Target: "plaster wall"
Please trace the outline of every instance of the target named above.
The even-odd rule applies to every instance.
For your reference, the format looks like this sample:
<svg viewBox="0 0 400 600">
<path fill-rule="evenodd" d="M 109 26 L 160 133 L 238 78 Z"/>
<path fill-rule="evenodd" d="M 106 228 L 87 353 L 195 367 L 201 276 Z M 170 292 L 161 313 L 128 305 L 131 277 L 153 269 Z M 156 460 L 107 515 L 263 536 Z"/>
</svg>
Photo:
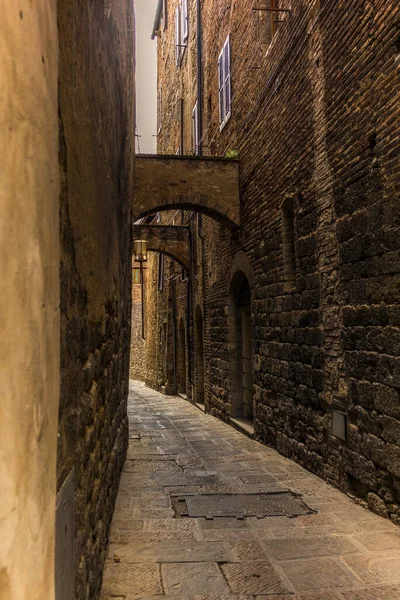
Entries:
<svg viewBox="0 0 400 600">
<path fill-rule="evenodd" d="M 0 300 L 0 377 L 1 399 L 0 440 L 0 600 L 52 600 L 54 596 L 54 525 L 56 482 L 56 455 L 59 388 L 59 216 L 58 128 L 57 99 L 58 50 L 56 0 L 21 0 L 17 3 L 7 0 L 0 0 L 0 63 L 1 83 L 0 106 L 0 274 L 2 285 Z"/>
</svg>

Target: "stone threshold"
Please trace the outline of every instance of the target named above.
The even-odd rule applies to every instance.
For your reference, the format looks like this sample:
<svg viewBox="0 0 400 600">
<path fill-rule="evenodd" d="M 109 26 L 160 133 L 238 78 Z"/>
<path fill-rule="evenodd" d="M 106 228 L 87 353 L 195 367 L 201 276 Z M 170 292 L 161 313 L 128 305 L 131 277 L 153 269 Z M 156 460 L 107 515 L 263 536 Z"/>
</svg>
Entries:
<svg viewBox="0 0 400 600">
<path fill-rule="evenodd" d="M 254 424 L 253 420 L 246 418 L 242 417 L 238 417 L 232 418 L 231 416 L 230 420 L 230 424 L 240 431 L 246 434 L 249 438 L 254 438 Z"/>
</svg>

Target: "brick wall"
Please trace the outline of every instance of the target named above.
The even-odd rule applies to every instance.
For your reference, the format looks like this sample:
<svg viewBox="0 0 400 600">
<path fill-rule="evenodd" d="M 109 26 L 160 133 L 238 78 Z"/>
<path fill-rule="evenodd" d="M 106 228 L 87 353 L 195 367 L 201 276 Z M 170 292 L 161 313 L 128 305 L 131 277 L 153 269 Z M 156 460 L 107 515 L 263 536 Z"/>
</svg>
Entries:
<svg viewBox="0 0 400 600">
<path fill-rule="evenodd" d="M 61 254 L 60 274 L 61 286 L 61 377 L 58 448 L 58 485 L 59 489 L 71 470 L 75 469 L 75 515 L 76 599 L 98 598 L 111 520 L 128 438 L 126 407 L 128 388 L 131 308 L 131 192 L 133 185 L 131 174 L 134 144 L 133 108 L 134 103 L 133 2 L 77 3 L 71 12 L 71 4 L 58 1 L 58 15 L 60 54 L 59 105 L 61 194 L 60 198 Z"/>
<path fill-rule="evenodd" d="M 239 3 L 202 1 L 203 32 L 203 153 L 222 157 L 230 150 L 237 150 L 240 162 L 241 230 L 234 235 L 208 217 L 202 216 L 202 237 L 198 236 L 198 220 L 186 214 L 192 233 L 192 281 L 174 284 L 177 301 L 175 320 L 190 313 L 186 354 L 190 396 L 196 398 L 194 315 L 198 304 L 203 313 L 204 325 L 205 402 L 207 411 L 227 421 L 230 417 L 233 381 L 230 354 L 229 306 L 232 269 L 239 252 L 246 255 L 252 280 L 251 301 L 255 436 L 347 492 L 366 500 L 372 509 L 400 523 L 400 399 L 399 302 L 400 226 L 398 139 L 399 45 L 396 24 L 400 11 L 389 0 L 339 2 L 294 0 L 280 3 L 293 12 L 284 15 L 272 42 L 269 20 L 252 11 L 252 0 Z M 177 0 L 168 3 L 168 27 L 158 38 L 159 73 L 158 85 L 162 92 L 161 128 L 158 139 L 159 153 L 175 153 L 184 140 L 183 152 L 192 153 L 192 111 L 196 98 L 196 1 L 189 1 L 189 40 L 180 67 L 175 65 L 174 16 Z M 232 113 L 223 130 L 219 131 L 218 56 L 229 33 L 231 43 Z M 344 414 L 347 421 L 345 441 L 332 428 L 332 418 Z M 283 209 L 293 206 L 293 256 Z M 158 294 L 154 288 L 147 292 L 160 307 L 170 289 Z M 294 259 L 295 269 L 290 282 L 287 275 Z"/>
</svg>

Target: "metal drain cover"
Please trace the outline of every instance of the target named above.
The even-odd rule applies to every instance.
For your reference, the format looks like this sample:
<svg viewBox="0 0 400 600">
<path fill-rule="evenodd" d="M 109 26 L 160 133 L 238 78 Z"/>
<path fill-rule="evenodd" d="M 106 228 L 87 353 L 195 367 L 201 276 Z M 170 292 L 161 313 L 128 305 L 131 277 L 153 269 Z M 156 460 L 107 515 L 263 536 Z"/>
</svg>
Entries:
<svg viewBox="0 0 400 600">
<path fill-rule="evenodd" d="M 257 517 L 280 516 L 293 517 L 310 514 L 314 512 L 299 498 L 289 492 L 267 494 L 269 493 L 246 494 L 203 494 L 183 497 L 187 507 L 187 512 L 190 517 L 204 517 L 208 518 L 221 517 Z"/>
</svg>

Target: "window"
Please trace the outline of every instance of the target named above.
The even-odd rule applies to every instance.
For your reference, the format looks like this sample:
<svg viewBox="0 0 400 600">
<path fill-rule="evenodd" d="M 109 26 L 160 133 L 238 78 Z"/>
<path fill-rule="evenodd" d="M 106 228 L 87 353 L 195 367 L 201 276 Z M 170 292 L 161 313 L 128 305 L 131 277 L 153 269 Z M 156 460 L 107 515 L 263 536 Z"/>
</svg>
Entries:
<svg viewBox="0 0 400 600">
<path fill-rule="evenodd" d="M 175 16 L 175 49 L 176 63 L 178 67 L 180 65 L 181 57 L 181 24 L 180 7 L 178 6 L 176 7 Z"/>
<path fill-rule="evenodd" d="M 162 27 L 164 31 L 167 29 L 167 0 L 163 0 L 162 9 Z"/>
<path fill-rule="evenodd" d="M 181 41 L 182 45 L 187 45 L 188 37 L 188 0 L 182 0 L 181 3 L 181 16 L 182 20 L 181 31 Z"/>
<path fill-rule="evenodd" d="M 158 289 L 159 291 L 163 291 L 164 287 L 164 254 L 160 253 L 159 255 L 158 270 Z"/>
<path fill-rule="evenodd" d="M 141 283 L 140 278 L 140 269 L 138 268 L 134 268 L 132 272 L 132 284 L 137 285 Z"/>
<path fill-rule="evenodd" d="M 220 130 L 222 130 L 231 115 L 231 67 L 230 44 L 230 37 L 229 35 L 219 56 L 218 61 L 219 83 L 219 97 L 220 119 Z"/>
<path fill-rule="evenodd" d="M 193 151 L 194 155 L 198 155 L 199 153 L 199 119 L 198 106 L 198 102 L 196 101 L 192 114 L 193 134 Z"/>
<path fill-rule="evenodd" d="M 286 290 L 291 290 L 295 288 L 296 282 L 296 267 L 295 244 L 294 217 L 294 202 L 292 197 L 287 197 L 282 204 L 282 235 L 283 257 L 283 264 L 285 287 Z"/>
<path fill-rule="evenodd" d="M 162 88 L 160 87 L 158 91 L 157 104 L 157 133 L 160 133 L 162 126 Z"/>
<path fill-rule="evenodd" d="M 176 63 L 178 67 L 180 65 L 187 45 L 188 37 L 188 5 L 187 0 L 181 0 L 180 5 L 176 6 L 175 19 L 175 36 L 176 58 Z"/>
</svg>

